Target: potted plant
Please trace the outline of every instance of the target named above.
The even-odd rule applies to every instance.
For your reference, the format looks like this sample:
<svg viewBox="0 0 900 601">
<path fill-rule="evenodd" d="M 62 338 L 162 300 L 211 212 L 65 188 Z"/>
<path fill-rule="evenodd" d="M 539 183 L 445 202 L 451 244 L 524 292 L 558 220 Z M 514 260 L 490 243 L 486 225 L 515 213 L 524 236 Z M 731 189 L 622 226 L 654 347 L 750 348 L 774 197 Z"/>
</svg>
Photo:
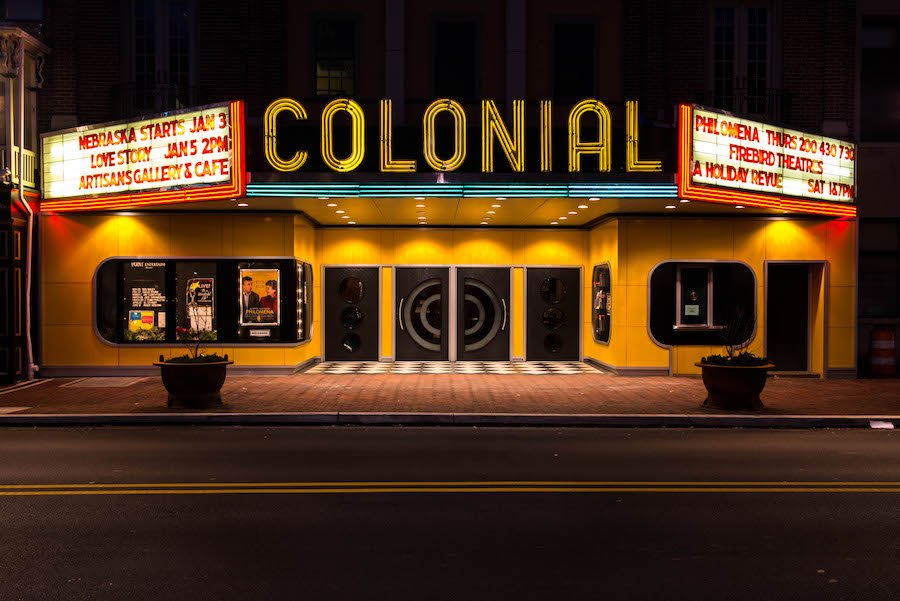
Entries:
<svg viewBox="0 0 900 601">
<path fill-rule="evenodd" d="M 199 350 L 203 342 L 217 339 L 215 330 L 200 327 L 201 320 L 194 320 L 199 328 L 177 328 L 176 333 L 179 341 L 183 342 L 188 350 L 187 354 L 166 359 L 162 354 L 154 365 L 160 366 L 162 382 L 168 393 L 168 406 L 179 405 L 197 408 L 208 407 L 222 404 L 220 392 L 225 380 L 227 366 L 232 363 L 226 353 L 223 357 L 215 353 L 206 355 Z M 188 310 L 197 308 L 188 304 Z"/>
<path fill-rule="evenodd" d="M 768 370 L 775 366 L 768 359 L 742 349 L 748 345 L 754 329 L 754 320 L 748 316 L 743 307 L 737 307 L 723 332 L 725 355 L 714 354 L 702 358 L 696 365 L 701 368 L 703 382 L 708 394 L 701 406 L 708 408 L 747 410 L 761 410 L 766 408 L 759 397 L 765 386 Z"/>
</svg>

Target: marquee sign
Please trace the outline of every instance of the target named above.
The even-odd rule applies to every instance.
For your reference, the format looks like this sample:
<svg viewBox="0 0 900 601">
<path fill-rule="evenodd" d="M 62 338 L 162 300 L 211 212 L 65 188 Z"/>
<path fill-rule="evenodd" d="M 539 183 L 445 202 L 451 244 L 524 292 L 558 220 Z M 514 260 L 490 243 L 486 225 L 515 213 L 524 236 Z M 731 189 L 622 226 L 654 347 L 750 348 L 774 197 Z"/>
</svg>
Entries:
<svg viewBox="0 0 900 601">
<path fill-rule="evenodd" d="M 837 139 L 791 130 L 689 105 L 681 105 L 679 111 L 679 169 L 678 178 L 679 196 L 686 199 L 844 216 L 855 216 L 855 178 L 856 148 L 854 144 Z"/>
<path fill-rule="evenodd" d="M 42 136 L 42 208 L 54 211 L 125 208 L 146 205 L 235 198 L 243 196 L 246 188 L 243 101 L 224 103 L 166 113 L 151 119 L 108 123 L 49 133 Z"/>
</svg>

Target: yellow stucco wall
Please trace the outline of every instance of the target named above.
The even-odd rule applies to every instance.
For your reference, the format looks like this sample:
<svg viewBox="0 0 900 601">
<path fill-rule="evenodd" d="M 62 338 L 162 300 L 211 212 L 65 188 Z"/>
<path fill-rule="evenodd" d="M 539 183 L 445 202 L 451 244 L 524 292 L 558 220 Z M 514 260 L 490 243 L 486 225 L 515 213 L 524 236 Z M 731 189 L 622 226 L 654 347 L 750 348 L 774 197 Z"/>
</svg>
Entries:
<svg viewBox="0 0 900 601">
<path fill-rule="evenodd" d="M 693 363 L 703 355 L 722 350 L 717 347 L 682 346 L 667 350 L 651 340 L 647 327 L 648 276 L 652 267 L 665 260 L 736 260 L 746 262 L 756 275 L 758 286 L 757 334 L 750 349 L 761 354 L 763 347 L 766 261 L 825 261 L 824 270 L 815 278 L 812 342 L 812 370 L 823 374 L 829 369 L 854 367 L 856 273 L 855 269 L 856 229 L 854 221 L 821 221 L 805 220 L 617 218 L 590 230 L 499 230 L 315 228 L 302 216 L 253 214 L 214 214 L 202 215 L 46 215 L 41 217 L 42 363 L 47 366 L 146 366 L 160 354 L 183 353 L 183 347 L 115 347 L 102 343 L 92 330 L 92 276 L 100 262 L 112 256 L 293 256 L 313 264 L 315 271 L 313 341 L 288 347 L 240 346 L 212 349 L 232 356 L 239 365 L 291 366 L 321 355 L 322 278 L 324 265 L 382 265 L 382 323 L 381 358 L 393 356 L 393 265 L 489 265 L 512 266 L 511 339 L 513 358 L 525 357 L 524 266 L 563 265 L 583 267 L 583 354 L 615 367 L 670 369 L 677 374 L 697 373 Z M 593 341 L 590 310 L 592 266 L 608 261 L 612 280 L 612 329 L 609 345 Z"/>
<path fill-rule="evenodd" d="M 300 216 L 255 214 L 227 215 L 211 213 L 184 215 L 45 215 L 41 217 L 42 365 L 49 367 L 92 366 L 146 366 L 161 355 L 183 354 L 185 350 L 181 345 L 146 347 L 115 347 L 102 342 L 93 331 L 92 280 L 95 271 L 102 261 L 113 256 L 181 256 L 204 257 L 258 255 L 296 257 L 316 264 L 316 251 L 312 226 Z M 239 365 L 262 365 L 277 366 L 294 365 L 319 354 L 320 341 L 315 336 L 312 342 L 289 347 L 228 347 L 211 344 L 205 349 L 227 354 Z M 314 336 L 320 328 L 314 323 Z"/>
<path fill-rule="evenodd" d="M 616 367 L 671 369 L 676 374 L 700 373 L 694 363 L 704 355 L 723 352 L 719 346 L 677 346 L 670 350 L 657 345 L 650 337 L 648 330 L 648 282 L 651 269 L 662 261 L 695 260 L 732 260 L 744 262 L 753 270 L 757 280 L 757 332 L 748 349 L 762 355 L 765 329 L 765 265 L 767 261 L 822 261 L 822 267 L 813 267 L 811 354 L 811 371 L 824 375 L 828 369 L 854 368 L 856 274 L 855 270 L 856 230 L 854 221 L 775 220 L 755 218 L 737 219 L 703 219 L 623 218 L 602 224 L 591 231 L 588 239 L 590 264 L 585 266 L 587 273 L 595 263 L 609 261 L 612 268 L 612 331 L 609 347 L 593 343 L 588 315 L 585 324 L 585 354 Z"/>
</svg>

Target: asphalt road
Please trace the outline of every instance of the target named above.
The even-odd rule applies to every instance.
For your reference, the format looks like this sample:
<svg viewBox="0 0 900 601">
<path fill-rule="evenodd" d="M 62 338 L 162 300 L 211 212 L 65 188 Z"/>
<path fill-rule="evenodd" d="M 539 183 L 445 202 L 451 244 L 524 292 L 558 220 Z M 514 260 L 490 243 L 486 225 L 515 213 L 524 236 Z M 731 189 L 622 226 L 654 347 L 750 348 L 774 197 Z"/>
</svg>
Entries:
<svg viewBox="0 0 900 601">
<path fill-rule="evenodd" d="M 900 434 L 890 431 L 841 431 L 386 428 L 117 428 L 91 429 L 0 429 L 0 599 L 129 600 L 265 600 L 680 599 L 699 600 L 898 599 L 900 588 Z"/>
</svg>

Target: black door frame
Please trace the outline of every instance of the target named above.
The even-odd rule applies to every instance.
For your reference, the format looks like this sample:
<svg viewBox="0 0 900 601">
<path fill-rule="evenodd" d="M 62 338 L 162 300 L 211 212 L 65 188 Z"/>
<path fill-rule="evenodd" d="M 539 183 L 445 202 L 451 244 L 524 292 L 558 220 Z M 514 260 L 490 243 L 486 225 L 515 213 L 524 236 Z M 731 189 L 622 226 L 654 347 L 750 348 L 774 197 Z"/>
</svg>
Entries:
<svg viewBox="0 0 900 601">
<path fill-rule="evenodd" d="M 814 317 L 816 310 L 812 285 L 813 281 L 813 267 L 820 266 L 822 271 L 823 289 L 822 360 L 820 377 L 826 377 L 828 362 L 828 329 L 827 325 L 828 317 L 828 293 L 829 283 L 828 262 L 824 260 L 764 260 L 764 288 L 763 292 L 765 324 L 763 330 L 763 355 L 768 355 L 769 310 L 768 306 L 769 296 L 769 264 L 780 265 L 807 265 L 807 298 L 808 302 L 807 327 L 807 372 L 816 373 L 820 366 L 814 365 L 813 360 L 814 353 L 813 344 L 813 335 Z M 778 365 L 772 372 L 778 372 Z"/>
<path fill-rule="evenodd" d="M 396 274 L 398 268 L 448 268 L 448 330 L 451 334 L 448 340 L 448 361 L 456 361 L 458 356 L 456 334 L 458 324 L 456 310 L 456 300 L 458 291 L 457 268 L 492 268 L 507 269 L 509 273 L 509 304 L 508 308 L 509 322 L 507 329 L 507 335 L 509 339 L 509 361 L 512 361 L 514 351 L 513 347 L 512 328 L 514 281 L 514 265 L 508 264 L 397 264 L 392 266 L 391 297 L 392 312 L 396 310 L 397 304 L 397 279 Z M 393 361 L 397 361 L 397 338 L 399 333 L 394 317 L 392 317 L 393 331 L 391 352 Z"/>
<path fill-rule="evenodd" d="M 528 331 L 528 269 L 577 269 L 579 275 L 578 298 L 578 332 L 579 342 L 578 361 L 584 361 L 584 265 L 528 265 L 524 267 L 523 282 L 523 353 L 525 361 L 529 361 L 528 354 L 528 343 L 527 339 Z"/>
</svg>

